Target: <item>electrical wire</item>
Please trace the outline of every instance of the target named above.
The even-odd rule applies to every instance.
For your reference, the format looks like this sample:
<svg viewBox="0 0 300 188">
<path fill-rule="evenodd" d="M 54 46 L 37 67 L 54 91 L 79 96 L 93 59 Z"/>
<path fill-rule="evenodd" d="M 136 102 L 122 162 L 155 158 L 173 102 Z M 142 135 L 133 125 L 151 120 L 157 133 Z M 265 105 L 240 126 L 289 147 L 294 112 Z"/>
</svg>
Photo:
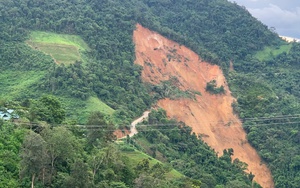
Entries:
<svg viewBox="0 0 300 188">
<path fill-rule="evenodd" d="M 296 114 L 292 115 L 284 115 L 269 117 L 248 118 L 244 118 L 241 122 L 241 120 L 230 121 L 226 122 L 222 121 L 206 121 L 206 123 L 215 124 L 211 126 L 204 125 L 200 122 L 199 121 L 195 122 L 191 122 L 185 123 L 188 126 L 195 125 L 200 128 L 203 127 L 203 128 L 208 127 L 213 129 L 228 128 L 237 128 L 250 127 L 267 126 L 284 125 L 299 124 L 300 126 L 300 121 L 291 121 L 291 120 L 299 118 L 300 120 L 300 114 Z M 165 123 L 153 124 L 141 124 L 135 125 L 139 128 L 144 127 L 149 127 L 154 128 L 157 130 L 171 130 L 165 126 L 174 126 L 172 127 L 184 125 L 183 124 L 183 123 L 177 122 L 179 123 L 169 123 L 163 124 Z M 55 126 L 73 126 L 89 130 L 95 130 L 104 129 L 107 131 L 113 131 L 116 129 L 106 129 L 108 125 L 79 125 L 81 124 L 75 125 L 59 124 Z M 37 126 L 41 125 L 40 123 L 22 122 L 18 121 L 20 122 L 14 122 L 15 124 L 33 126 Z M 251 125 L 244 124 L 243 126 L 241 125 L 231 125 L 229 124 L 234 124 L 237 123 L 250 123 Z M 273 121 L 276 120 L 286 120 L 283 122 L 270 122 L 266 123 L 265 121 Z M 116 126 L 130 127 L 132 126 L 127 124 L 128 125 L 118 125 Z"/>
</svg>

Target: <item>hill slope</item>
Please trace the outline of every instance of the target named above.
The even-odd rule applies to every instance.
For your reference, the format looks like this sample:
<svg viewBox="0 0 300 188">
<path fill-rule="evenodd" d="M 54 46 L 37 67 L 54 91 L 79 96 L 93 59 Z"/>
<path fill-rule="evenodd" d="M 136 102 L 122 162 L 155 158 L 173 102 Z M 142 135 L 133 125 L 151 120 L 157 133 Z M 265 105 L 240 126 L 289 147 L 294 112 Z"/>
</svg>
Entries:
<svg viewBox="0 0 300 188">
<path fill-rule="evenodd" d="M 144 28 L 140 25 L 137 25 L 137 29 L 134 32 L 133 39 L 136 45 L 136 63 L 143 66 L 142 78 L 146 82 L 154 84 L 158 84 L 163 81 L 176 77 L 177 81 L 176 85 L 182 90 L 193 90 L 201 92 L 201 96 L 197 95 L 195 100 L 189 99 L 177 99 L 173 100 L 167 99 L 158 100 L 158 105 L 166 110 L 169 117 L 183 122 L 192 127 L 195 133 L 202 135 L 203 140 L 209 144 L 220 156 L 224 149 L 233 148 L 235 157 L 248 164 L 248 171 L 255 175 L 255 180 L 264 187 L 274 187 L 271 174 L 269 170 L 265 164 L 261 164 L 261 160 L 254 148 L 248 143 L 245 132 L 242 127 L 242 123 L 233 112 L 231 105 L 234 100 L 227 85 L 226 80 L 221 70 L 218 66 L 203 62 L 199 56 L 187 48 L 167 39 L 156 33 Z M 206 83 L 212 80 L 216 80 L 218 86 L 224 85 L 225 90 L 225 94 L 213 95 L 205 91 Z"/>
<path fill-rule="evenodd" d="M 117 124 L 128 125 L 133 118 L 138 116 L 153 104 L 155 98 L 175 97 L 195 98 L 200 93 L 195 91 L 182 91 L 169 84 L 177 80 L 172 79 L 148 90 L 140 81 L 141 67 L 133 63 L 135 58 L 134 47 L 132 36 L 136 23 L 140 23 L 148 28 L 161 34 L 191 49 L 207 61 L 221 66 L 229 84 L 230 89 L 237 100 L 234 104 L 234 110 L 244 121 L 243 125 L 248 135 L 248 140 L 257 150 L 264 161 L 268 163 L 274 178 L 275 185 L 279 187 L 297 187 L 300 183 L 299 161 L 300 145 L 300 134 L 299 117 L 294 115 L 300 114 L 300 94 L 299 79 L 300 45 L 295 43 L 288 45 L 243 8 L 226 0 L 112 0 L 54 0 L 50 1 L 30 0 L 1 0 L 0 5 L 0 49 L 1 99 L 5 104 L 7 100 L 16 100 L 22 102 L 27 99 L 35 99 L 44 94 L 56 95 L 67 104 L 66 110 L 69 118 L 77 122 L 84 118 L 77 118 L 80 111 L 86 107 L 85 102 L 92 97 L 96 97 L 105 103 L 114 110 L 113 116 Z M 87 62 L 77 62 L 68 66 L 56 65 L 50 56 L 30 48 L 26 43 L 32 31 L 41 31 L 80 36 L 92 50 L 85 54 Z M 172 51 L 166 60 L 175 58 Z M 22 79 L 15 79 L 16 75 L 21 75 Z M 153 96 L 148 93 L 160 93 Z M 233 71 L 229 72 L 229 66 Z"/>
</svg>

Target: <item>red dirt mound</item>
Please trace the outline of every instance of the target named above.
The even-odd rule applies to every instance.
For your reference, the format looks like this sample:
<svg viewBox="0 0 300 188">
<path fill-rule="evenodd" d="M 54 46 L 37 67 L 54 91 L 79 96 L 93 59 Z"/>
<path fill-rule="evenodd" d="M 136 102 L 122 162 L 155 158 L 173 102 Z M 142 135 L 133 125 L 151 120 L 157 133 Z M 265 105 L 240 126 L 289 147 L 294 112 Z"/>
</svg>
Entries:
<svg viewBox="0 0 300 188">
<path fill-rule="evenodd" d="M 123 138 L 130 134 L 130 131 L 126 129 L 124 130 L 116 129 L 118 130 L 115 130 L 113 134 L 115 135 L 117 139 Z"/>
<path fill-rule="evenodd" d="M 235 99 L 232 97 L 225 78 L 220 68 L 216 65 L 212 65 L 206 62 L 202 61 L 198 55 L 186 47 L 167 39 L 160 35 L 145 28 L 138 24 L 133 36 L 136 47 L 136 59 L 135 63 L 143 66 L 142 79 L 146 82 L 157 84 L 164 80 L 168 80 L 173 77 L 177 77 L 178 81 L 177 85 L 183 90 L 191 90 L 201 92 L 201 96 L 197 94 L 195 99 L 180 99 L 176 100 L 166 99 L 158 101 L 158 106 L 166 110 L 168 116 L 184 122 L 188 125 L 192 127 L 194 132 L 202 136 L 203 140 L 209 144 L 220 156 L 224 149 L 233 148 L 234 152 L 233 160 L 235 157 L 248 164 L 248 172 L 252 172 L 255 176 L 254 180 L 266 188 L 272 188 L 274 186 L 271 174 L 267 166 L 263 164 L 255 149 L 249 145 L 246 138 L 246 134 L 242 127 L 242 124 L 236 115 L 234 115 L 231 105 Z M 221 95 L 212 95 L 205 91 L 206 83 L 215 79 L 218 86 L 224 85 L 225 94 Z"/>
</svg>

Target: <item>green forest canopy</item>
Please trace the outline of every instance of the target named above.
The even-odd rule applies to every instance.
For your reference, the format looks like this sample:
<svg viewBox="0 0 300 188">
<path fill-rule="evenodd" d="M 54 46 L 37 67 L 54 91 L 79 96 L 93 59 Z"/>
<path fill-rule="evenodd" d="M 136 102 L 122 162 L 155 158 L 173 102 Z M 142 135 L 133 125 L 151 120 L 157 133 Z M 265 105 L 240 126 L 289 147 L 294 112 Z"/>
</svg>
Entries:
<svg viewBox="0 0 300 188">
<path fill-rule="evenodd" d="M 31 98 L 36 99 L 43 94 L 48 93 L 58 96 L 67 106 L 66 113 L 68 118 L 77 122 L 82 110 L 86 106 L 85 101 L 91 97 L 96 97 L 100 99 L 113 109 L 114 123 L 128 125 L 131 119 L 141 113 L 155 102 L 150 94 L 151 90 L 140 82 L 141 67 L 133 64 L 134 58 L 134 45 L 131 38 L 136 22 L 192 49 L 207 61 L 220 65 L 223 69 L 228 80 L 232 91 L 238 102 L 233 105 L 239 116 L 245 120 L 244 126 L 251 144 L 258 150 L 264 161 L 268 163 L 273 175 L 276 186 L 281 187 L 296 187 L 300 184 L 298 158 L 299 160 L 299 122 L 294 114 L 300 114 L 299 101 L 300 96 L 299 79 L 300 44 L 296 43 L 288 44 L 280 39 L 277 34 L 271 31 L 264 25 L 253 17 L 243 8 L 234 3 L 230 3 L 225 0 L 204 0 L 198 1 L 174 0 L 131 0 L 127 1 L 115 0 L 98 1 L 94 0 L 55 0 L 51 1 L 25 0 L 1 0 L 0 5 L 0 45 L 1 98 L 20 101 Z M 50 32 L 61 35 L 79 35 L 86 43 L 91 50 L 79 54 L 84 58 L 72 64 L 64 65 L 56 65 L 50 56 L 29 47 L 25 42 L 30 39 L 30 33 L 36 31 Z M 228 67 L 231 60 L 234 66 L 234 72 L 229 72 Z M 247 121 L 247 118 L 256 118 L 260 121 Z M 16 72 L 23 79 L 15 79 Z M 270 55 L 262 56 L 262 51 Z M 265 120 L 259 117 L 269 117 Z M 86 116 L 80 118 L 87 120 Z"/>
</svg>

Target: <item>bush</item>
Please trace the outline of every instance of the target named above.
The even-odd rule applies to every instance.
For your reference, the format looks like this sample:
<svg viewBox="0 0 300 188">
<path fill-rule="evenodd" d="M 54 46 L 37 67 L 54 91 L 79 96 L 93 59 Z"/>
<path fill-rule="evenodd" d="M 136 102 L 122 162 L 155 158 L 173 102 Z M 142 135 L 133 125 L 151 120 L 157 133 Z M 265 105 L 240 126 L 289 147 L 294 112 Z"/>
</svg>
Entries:
<svg viewBox="0 0 300 188">
<path fill-rule="evenodd" d="M 208 82 L 206 86 L 206 91 L 212 94 L 224 94 L 225 92 L 224 86 L 222 85 L 219 87 L 217 87 L 216 80 L 211 80 L 213 81 Z"/>
</svg>

